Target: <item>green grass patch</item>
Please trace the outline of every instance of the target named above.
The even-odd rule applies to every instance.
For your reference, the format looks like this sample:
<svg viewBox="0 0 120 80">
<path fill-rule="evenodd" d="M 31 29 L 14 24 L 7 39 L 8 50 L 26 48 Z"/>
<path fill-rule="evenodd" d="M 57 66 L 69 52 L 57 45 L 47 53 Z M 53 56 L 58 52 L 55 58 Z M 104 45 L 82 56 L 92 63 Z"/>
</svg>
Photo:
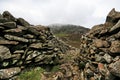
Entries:
<svg viewBox="0 0 120 80">
<path fill-rule="evenodd" d="M 57 65 L 53 67 L 51 71 L 52 72 L 57 72 L 59 70 L 60 66 L 61 65 Z"/>
<path fill-rule="evenodd" d="M 23 72 L 19 75 L 17 80 L 41 80 L 41 75 L 40 74 L 45 71 L 45 70 L 40 67 L 38 67 L 34 69 L 27 70 L 24 72 Z"/>
</svg>

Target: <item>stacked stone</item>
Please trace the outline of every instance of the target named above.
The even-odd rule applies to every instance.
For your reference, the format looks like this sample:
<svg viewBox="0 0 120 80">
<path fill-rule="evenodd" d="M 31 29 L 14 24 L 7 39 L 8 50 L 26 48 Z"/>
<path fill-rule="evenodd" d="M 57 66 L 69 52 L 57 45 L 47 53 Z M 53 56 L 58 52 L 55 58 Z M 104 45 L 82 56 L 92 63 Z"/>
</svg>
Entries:
<svg viewBox="0 0 120 80">
<path fill-rule="evenodd" d="M 63 54 L 68 50 L 71 48 L 67 45 L 66 45 L 55 38 L 52 34 L 49 28 L 45 27 L 40 25 L 34 26 L 30 24 L 22 18 L 16 18 L 7 11 L 6 11 L 1 15 L 0 13 L 0 79 L 10 78 L 16 74 L 21 71 L 21 66 L 22 68 L 35 65 L 43 65 L 48 64 L 46 65 L 52 64 L 56 64 L 60 62 L 58 61 L 60 58 L 59 54 Z"/>
<path fill-rule="evenodd" d="M 120 33 L 120 12 L 116 12 L 115 9 L 112 9 L 108 15 L 105 23 L 106 24 L 102 24 L 94 26 L 90 31 L 90 32 L 83 36 L 82 35 L 80 49 L 79 64 L 79 65 L 84 64 L 84 68 L 82 70 L 80 66 L 81 72 L 85 74 L 81 75 L 82 76 L 85 78 L 82 80 L 119 80 L 120 78 Z"/>
<path fill-rule="evenodd" d="M 86 34 L 81 37 L 81 39 L 80 44 L 81 42 L 80 49 L 80 53 L 78 54 L 72 59 L 70 59 L 74 61 L 67 62 L 61 65 L 60 69 L 58 72 L 54 73 L 51 75 L 46 77 L 46 75 L 42 75 L 42 80 L 120 80 L 120 12 L 115 11 L 115 9 L 112 9 L 108 15 L 105 23 L 103 24 L 97 25 L 92 28 L 89 33 Z"/>
</svg>

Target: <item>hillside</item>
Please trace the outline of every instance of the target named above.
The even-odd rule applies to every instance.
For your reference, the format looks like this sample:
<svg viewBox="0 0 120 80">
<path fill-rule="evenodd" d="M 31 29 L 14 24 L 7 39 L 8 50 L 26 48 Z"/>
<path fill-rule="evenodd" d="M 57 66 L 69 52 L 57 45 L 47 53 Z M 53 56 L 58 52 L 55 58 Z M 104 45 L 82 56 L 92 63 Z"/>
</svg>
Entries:
<svg viewBox="0 0 120 80">
<path fill-rule="evenodd" d="M 50 28 L 54 35 L 66 43 L 74 47 L 79 48 L 80 46 L 80 38 L 81 36 L 89 31 L 89 29 L 81 26 L 68 24 L 55 24 L 47 26 Z"/>
</svg>

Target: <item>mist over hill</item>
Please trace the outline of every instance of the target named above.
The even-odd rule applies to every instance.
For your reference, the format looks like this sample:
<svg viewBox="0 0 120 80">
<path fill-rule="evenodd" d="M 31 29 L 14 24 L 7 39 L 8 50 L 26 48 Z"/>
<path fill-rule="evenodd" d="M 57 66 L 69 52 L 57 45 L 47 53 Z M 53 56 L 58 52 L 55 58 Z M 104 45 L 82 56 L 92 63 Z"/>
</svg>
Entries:
<svg viewBox="0 0 120 80">
<path fill-rule="evenodd" d="M 79 44 L 80 40 L 80 37 L 84 34 L 86 33 L 91 29 L 87 28 L 86 28 L 82 26 L 69 24 L 54 24 L 47 26 L 50 27 L 52 32 L 53 32 L 53 35 L 54 33 L 56 37 L 60 38 L 60 39 L 68 44 L 77 48 L 79 48 L 80 42 Z"/>
</svg>

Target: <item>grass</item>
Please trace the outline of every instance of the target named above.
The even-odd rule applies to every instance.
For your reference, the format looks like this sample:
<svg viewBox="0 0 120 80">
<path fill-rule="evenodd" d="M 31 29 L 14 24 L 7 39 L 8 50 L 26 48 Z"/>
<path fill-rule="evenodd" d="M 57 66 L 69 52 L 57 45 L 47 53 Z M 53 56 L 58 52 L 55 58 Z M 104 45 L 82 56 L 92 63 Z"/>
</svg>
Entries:
<svg viewBox="0 0 120 80">
<path fill-rule="evenodd" d="M 58 71 L 60 66 L 58 65 L 57 65 L 53 67 L 51 71 L 52 72 L 57 72 Z"/>
<path fill-rule="evenodd" d="M 37 67 L 37 68 L 29 70 L 27 70 L 19 75 L 17 80 L 41 80 L 41 75 L 40 74 L 45 71 L 45 70 L 40 67 Z"/>
<path fill-rule="evenodd" d="M 45 72 L 45 70 L 43 68 L 39 67 L 35 68 L 29 69 L 25 71 L 24 71 L 18 76 L 17 80 L 41 80 L 41 73 Z M 58 65 L 57 65 L 53 67 L 50 72 L 57 72 L 58 71 L 60 66 Z"/>
<path fill-rule="evenodd" d="M 59 33 L 57 34 L 54 35 L 58 37 L 63 37 L 68 36 L 68 34 L 62 33 Z"/>
</svg>

